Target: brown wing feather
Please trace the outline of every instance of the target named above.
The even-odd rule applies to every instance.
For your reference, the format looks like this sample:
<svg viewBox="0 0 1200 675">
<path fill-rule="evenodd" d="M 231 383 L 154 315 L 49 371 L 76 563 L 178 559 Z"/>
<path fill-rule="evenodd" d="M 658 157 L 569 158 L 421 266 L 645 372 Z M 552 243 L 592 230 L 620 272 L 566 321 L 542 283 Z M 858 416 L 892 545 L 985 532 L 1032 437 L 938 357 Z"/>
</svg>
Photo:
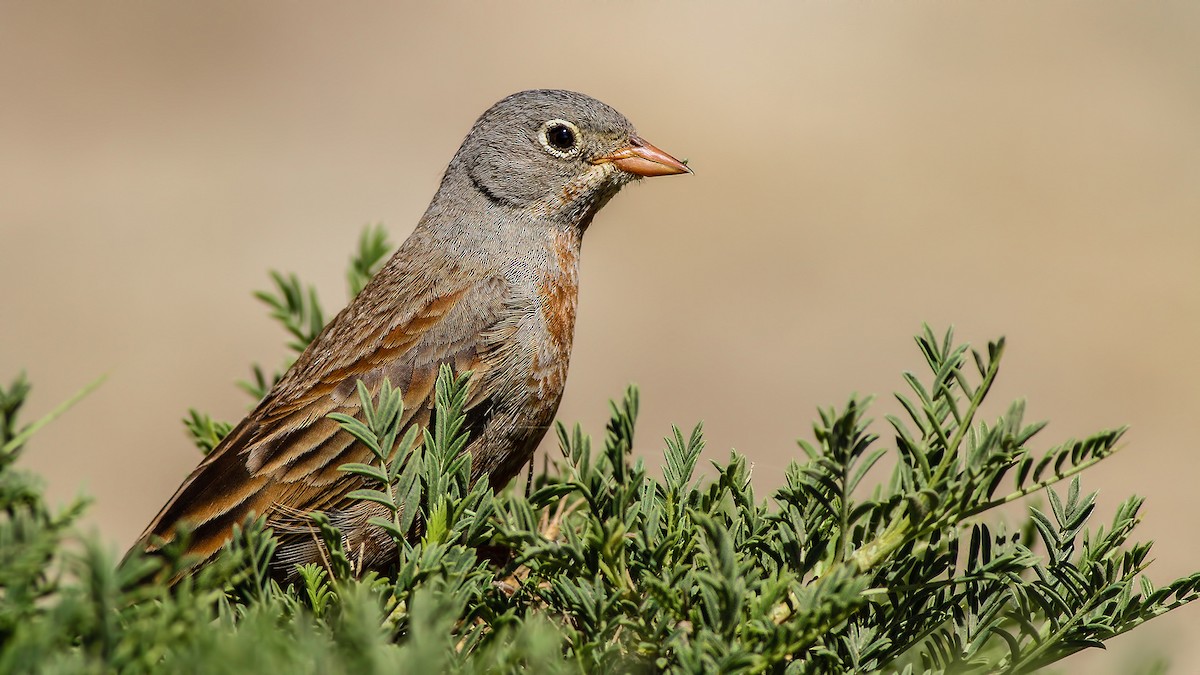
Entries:
<svg viewBox="0 0 1200 675">
<path fill-rule="evenodd" d="M 355 383 L 360 379 L 375 393 L 385 377 L 404 393 L 404 426 L 428 421 L 438 369 L 443 362 L 474 371 L 470 406 L 486 402 L 495 387 L 494 358 L 488 338 L 506 323 L 506 283 L 498 277 L 489 277 L 458 291 L 428 295 L 405 318 L 379 317 L 373 311 L 395 302 L 394 298 L 372 298 L 369 288 L 325 329 L 259 406 L 222 441 L 187 479 L 141 536 L 138 546 L 152 549 L 151 538 L 172 539 L 178 522 L 187 521 L 195 527 L 188 549 L 202 560 L 212 557 L 230 537 L 232 528 L 251 514 L 300 514 L 337 504 L 357 483 L 336 468 L 347 462 L 370 462 L 370 452 L 326 417 L 332 411 L 357 416 L 361 411 Z"/>
</svg>

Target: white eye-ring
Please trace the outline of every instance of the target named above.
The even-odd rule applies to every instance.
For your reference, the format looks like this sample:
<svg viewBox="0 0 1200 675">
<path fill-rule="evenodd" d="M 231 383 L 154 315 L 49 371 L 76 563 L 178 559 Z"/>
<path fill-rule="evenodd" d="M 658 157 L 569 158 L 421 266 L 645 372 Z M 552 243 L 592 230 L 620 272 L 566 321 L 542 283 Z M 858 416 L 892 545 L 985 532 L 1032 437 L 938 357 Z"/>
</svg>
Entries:
<svg viewBox="0 0 1200 675">
<path fill-rule="evenodd" d="M 577 126 L 568 121 L 560 119 L 552 119 L 543 124 L 539 132 L 539 140 L 546 151 L 560 158 L 568 158 L 579 154 L 580 133 Z"/>
</svg>

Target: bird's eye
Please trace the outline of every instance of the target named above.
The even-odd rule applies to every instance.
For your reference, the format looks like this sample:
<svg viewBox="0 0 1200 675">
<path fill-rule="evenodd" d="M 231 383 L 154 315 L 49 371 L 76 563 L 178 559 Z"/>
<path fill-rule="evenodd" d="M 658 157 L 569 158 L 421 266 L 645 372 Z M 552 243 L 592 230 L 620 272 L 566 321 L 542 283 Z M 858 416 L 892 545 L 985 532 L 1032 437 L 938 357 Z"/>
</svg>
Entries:
<svg viewBox="0 0 1200 675">
<path fill-rule="evenodd" d="M 571 129 L 563 125 L 556 125 L 551 127 L 547 131 L 547 139 L 550 145 L 560 150 L 566 151 L 572 148 L 575 143 L 575 136 Z"/>
<path fill-rule="evenodd" d="M 542 146 L 553 155 L 566 158 L 574 155 L 578 150 L 578 141 L 579 137 L 578 128 L 573 124 L 564 120 L 556 119 L 543 124 L 540 135 Z"/>
</svg>

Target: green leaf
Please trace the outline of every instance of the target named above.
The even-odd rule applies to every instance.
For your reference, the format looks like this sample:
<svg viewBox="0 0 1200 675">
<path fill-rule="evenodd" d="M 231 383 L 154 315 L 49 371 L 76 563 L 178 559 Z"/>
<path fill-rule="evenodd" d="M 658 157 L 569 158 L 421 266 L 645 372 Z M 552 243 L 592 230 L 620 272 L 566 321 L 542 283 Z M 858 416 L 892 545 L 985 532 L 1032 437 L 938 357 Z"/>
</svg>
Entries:
<svg viewBox="0 0 1200 675">
<path fill-rule="evenodd" d="M 353 500 L 365 500 L 383 505 L 393 512 L 397 510 L 397 507 L 385 493 L 378 490 L 370 489 L 357 489 L 347 493 L 346 498 Z"/>
<path fill-rule="evenodd" d="M 371 465 L 359 463 L 346 463 L 338 467 L 339 471 L 361 476 L 386 484 L 388 482 L 388 478 L 385 472 L 377 467 Z"/>
<path fill-rule="evenodd" d="M 0 457 L 16 455 L 21 447 L 35 434 L 45 426 L 59 417 L 102 384 L 107 377 L 103 375 L 93 380 L 41 418 L 23 428 L 0 447 Z M 5 464 L 8 460 L 4 460 L 0 465 Z M 24 391 L 28 391 L 27 385 Z"/>
</svg>

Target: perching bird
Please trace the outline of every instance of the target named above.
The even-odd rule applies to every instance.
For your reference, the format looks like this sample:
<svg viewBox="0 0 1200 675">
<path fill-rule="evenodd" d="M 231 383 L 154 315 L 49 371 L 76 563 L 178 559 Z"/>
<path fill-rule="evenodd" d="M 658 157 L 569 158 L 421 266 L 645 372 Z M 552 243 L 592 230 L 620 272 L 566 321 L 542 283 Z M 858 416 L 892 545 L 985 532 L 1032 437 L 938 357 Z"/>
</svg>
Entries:
<svg viewBox="0 0 1200 675">
<path fill-rule="evenodd" d="M 404 426 L 428 424 L 439 365 L 450 364 L 456 372 L 473 371 L 468 417 L 473 480 L 485 476 L 496 489 L 504 485 L 531 457 L 554 417 L 563 392 L 574 331 L 581 238 L 599 209 L 626 184 L 639 178 L 690 172 L 684 164 L 640 138 L 624 115 L 598 100 L 567 90 L 535 90 L 516 93 L 495 104 L 478 119 L 449 164 L 439 188 L 415 230 L 359 295 L 328 324 L 260 403 L 194 470 L 145 531 L 134 549 L 155 550 L 157 540 L 172 541 L 178 522 L 187 521 L 193 529 L 188 552 L 208 562 L 249 515 L 265 516 L 281 540 L 274 564 L 285 576 L 299 563 L 321 563 L 323 552 L 305 515 L 322 510 L 341 530 L 345 549 L 363 570 L 383 566 L 395 549 L 390 536 L 366 521 L 387 514 L 377 503 L 346 500 L 346 493 L 363 485 L 358 477 L 338 470 L 346 462 L 371 462 L 371 452 L 326 416 L 334 412 L 362 417 L 356 383 L 360 380 L 375 394 L 385 378 L 404 393 Z"/>
</svg>

